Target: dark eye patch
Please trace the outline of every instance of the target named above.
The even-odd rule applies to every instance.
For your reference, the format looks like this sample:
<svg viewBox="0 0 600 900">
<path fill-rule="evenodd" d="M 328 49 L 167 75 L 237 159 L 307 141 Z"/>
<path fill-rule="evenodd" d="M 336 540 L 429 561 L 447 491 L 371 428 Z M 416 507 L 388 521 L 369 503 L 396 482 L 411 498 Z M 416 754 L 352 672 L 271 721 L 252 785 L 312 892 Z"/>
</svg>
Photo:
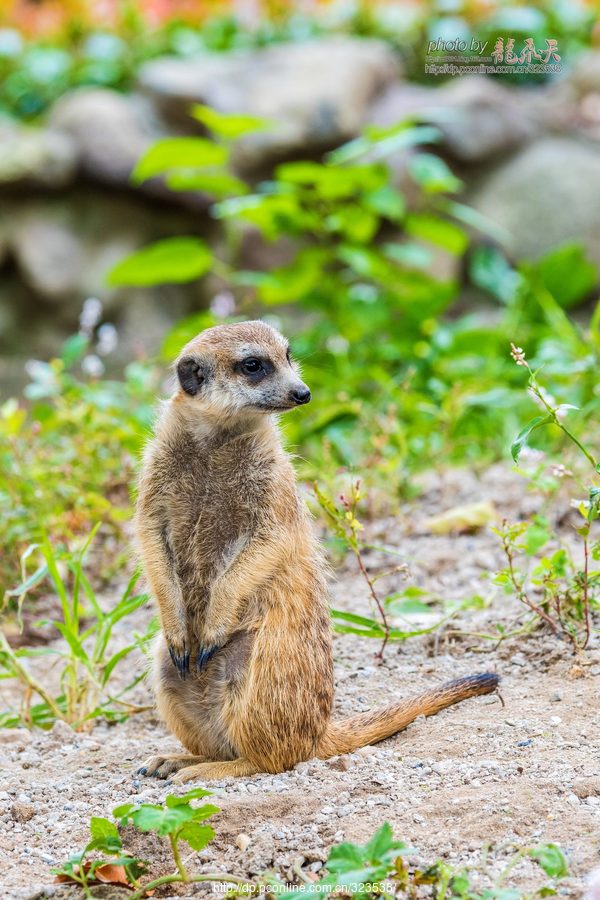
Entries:
<svg viewBox="0 0 600 900">
<path fill-rule="evenodd" d="M 265 357 L 249 356 L 240 361 L 236 362 L 234 366 L 234 371 L 244 376 L 250 381 L 257 382 L 273 372 L 275 367 L 271 360 Z"/>
</svg>

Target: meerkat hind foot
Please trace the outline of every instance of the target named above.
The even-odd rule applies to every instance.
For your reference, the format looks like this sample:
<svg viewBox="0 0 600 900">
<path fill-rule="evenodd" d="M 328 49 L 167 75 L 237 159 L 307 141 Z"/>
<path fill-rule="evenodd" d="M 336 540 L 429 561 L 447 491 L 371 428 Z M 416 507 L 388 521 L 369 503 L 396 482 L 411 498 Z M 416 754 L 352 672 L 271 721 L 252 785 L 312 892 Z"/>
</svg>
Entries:
<svg viewBox="0 0 600 900">
<path fill-rule="evenodd" d="M 192 766 L 203 761 L 207 757 L 194 756 L 187 754 L 174 754 L 165 756 L 158 755 L 152 756 L 144 762 L 142 766 L 138 769 L 136 774 L 163 779 L 169 778 L 172 774 L 183 768 Z"/>
<path fill-rule="evenodd" d="M 240 758 L 233 760 L 214 762 L 202 762 L 179 769 L 178 773 L 172 777 L 173 784 L 181 784 L 193 780 L 205 781 L 210 780 L 219 780 L 228 777 L 242 777 L 257 774 L 262 770 L 246 759 Z"/>
</svg>

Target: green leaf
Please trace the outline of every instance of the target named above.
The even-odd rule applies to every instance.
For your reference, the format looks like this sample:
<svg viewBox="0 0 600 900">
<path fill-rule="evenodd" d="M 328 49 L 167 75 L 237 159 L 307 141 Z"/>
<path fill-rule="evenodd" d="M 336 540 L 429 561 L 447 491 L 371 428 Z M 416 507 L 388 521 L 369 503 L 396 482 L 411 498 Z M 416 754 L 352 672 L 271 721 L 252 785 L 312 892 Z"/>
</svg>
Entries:
<svg viewBox="0 0 600 900">
<path fill-rule="evenodd" d="M 133 810 L 137 808 L 136 804 L 130 803 L 120 805 L 113 809 L 113 815 L 115 819 L 122 820 L 127 818 Z M 123 821 L 122 824 L 126 824 Z"/>
<path fill-rule="evenodd" d="M 432 613 L 429 605 L 416 597 L 406 596 L 404 592 L 391 595 L 385 599 L 386 610 L 392 615 L 401 616 Z"/>
<path fill-rule="evenodd" d="M 192 108 L 192 116 L 203 124 L 214 134 L 225 140 L 234 140 L 250 133 L 272 129 L 275 123 L 264 118 L 243 114 L 225 114 L 205 105 L 196 104 Z"/>
<path fill-rule="evenodd" d="M 568 244 L 551 251 L 538 260 L 535 266 L 546 288 L 563 308 L 569 308 L 584 300 L 597 284 L 598 274 L 595 266 L 587 259 L 585 251 L 579 244 Z"/>
<path fill-rule="evenodd" d="M 205 243 L 198 238 L 188 237 L 174 237 L 159 241 L 129 256 L 116 265 L 110 272 L 107 279 L 108 284 L 114 286 L 150 286 L 165 283 L 182 283 L 194 280 L 202 276 L 210 269 L 213 259 L 212 253 Z"/>
<path fill-rule="evenodd" d="M 200 191 L 219 198 L 248 194 L 249 189 L 245 182 L 226 172 L 196 171 L 176 171 L 168 174 L 165 179 L 167 187 L 174 191 Z"/>
<path fill-rule="evenodd" d="M 175 831 L 186 822 L 191 821 L 194 815 L 194 810 L 187 804 L 169 808 L 165 808 L 157 805 L 144 804 L 130 814 L 135 827 L 143 831 L 156 831 L 160 836 L 165 836 Z"/>
<path fill-rule="evenodd" d="M 534 417 L 519 433 L 511 445 L 511 455 L 515 463 L 518 463 L 519 456 L 523 449 L 527 445 L 530 435 L 537 429 L 553 422 L 552 416 L 548 413 L 547 415 Z"/>
<path fill-rule="evenodd" d="M 370 209 L 394 223 L 399 223 L 403 220 L 406 210 L 406 205 L 403 195 L 397 190 L 388 184 L 371 191 L 363 194 L 363 203 Z"/>
<path fill-rule="evenodd" d="M 537 862 L 548 876 L 554 878 L 562 878 L 569 874 L 568 862 L 559 846 L 553 843 L 548 843 L 529 850 L 528 855 Z"/>
<path fill-rule="evenodd" d="M 462 184 L 461 180 L 455 176 L 447 165 L 440 157 L 427 153 L 418 153 L 410 158 L 408 164 L 409 173 L 416 182 L 423 188 L 426 193 L 455 192 L 461 188 Z"/>
<path fill-rule="evenodd" d="M 60 357 L 62 361 L 67 369 L 71 368 L 84 354 L 89 345 L 89 339 L 87 335 L 82 333 L 77 333 L 67 338 L 62 347 Z"/>
<path fill-rule="evenodd" d="M 120 841 L 118 830 L 116 825 L 112 822 L 105 818 L 92 816 L 90 819 L 90 833 L 93 840 L 104 840 L 110 837 L 115 838 Z"/>
<path fill-rule="evenodd" d="M 192 799 L 200 799 L 212 795 L 212 792 L 203 788 L 195 788 L 185 794 L 180 796 L 176 795 L 168 795 L 165 800 L 166 805 L 170 808 L 189 803 Z M 214 806 L 213 811 L 218 811 Z"/>
<path fill-rule="evenodd" d="M 374 126 L 367 127 L 363 135 L 341 146 L 327 155 L 328 162 L 338 165 L 352 161 L 367 154 L 372 158 L 380 159 L 405 148 L 425 143 L 433 143 L 440 139 L 441 134 L 438 128 L 427 126 L 414 126 L 410 123 L 403 122 L 390 128 L 378 128 Z"/>
<path fill-rule="evenodd" d="M 381 859 L 389 851 L 395 847 L 404 847 L 404 844 L 394 842 L 392 829 L 390 824 L 385 822 L 376 832 L 364 848 L 365 854 L 369 860 Z"/>
<path fill-rule="evenodd" d="M 350 871 L 358 869 L 364 866 L 365 860 L 365 855 L 362 847 L 348 842 L 345 842 L 335 846 L 331 849 L 327 863 L 327 869 L 333 873 L 338 873 Z"/>
<path fill-rule="evenodd" d="M 191 821 L 183 826 L 178 835 L 179 839 L 186 841 L 193 850 L 200 851 L 214 838 L 215 834 L 213 828 L 209 825 L 203 825 L 199 824 L 195 821 Z"/>
<path fill-rule="evenodd" d="M 521 275 L 511 267 L 503 253 L 497 247 L 483 245 L 474 248 L 470 264 L 470 276 L 474 284 L 496 297 L 504 303 L 508 303 L 514 299 L 521 280 Z"/>
<path fill-rule="evenodd" d="M 408 234 L 422 239 L 441 247 L 454 255 L 461 255 L 466 250 L 468 243 L 468 238 L 464 230 L 457 225 L 432 214 L 422 213 L 414 213 L 407 218 L 405 227 Z"/>
<path fill-rule="evenodd" d="M 138 184 L 148 179 L 176 169 L 194 169 L 222 165 L 227 162 L 229 153 L 228 149 L 205 138 L 186 137 L 164 138 L 156 142 L 144 153 L 138 161 L 132 173 L 131 178 L 134 183 Z"/>
<path fill-rule="evenodd" d="M 547 521 L 541 517 L 536 516 L 525 532 L 523 540 L 523 548 L 526 554 L 532 556 L 537 554 L 548 542 L 552 536 L 552 531 L 549 529 Z"/>
</svg>

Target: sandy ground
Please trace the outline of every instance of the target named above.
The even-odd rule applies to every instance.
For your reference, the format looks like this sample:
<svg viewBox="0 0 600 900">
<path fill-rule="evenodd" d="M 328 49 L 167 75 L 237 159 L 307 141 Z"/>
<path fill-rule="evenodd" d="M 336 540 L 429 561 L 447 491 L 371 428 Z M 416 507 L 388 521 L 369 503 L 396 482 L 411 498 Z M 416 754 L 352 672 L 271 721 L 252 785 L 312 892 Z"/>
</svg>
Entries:
<svg viewBox="0 0 600 900">
<path fill-rule="evenodd" d="M 218 836 L 202 853 L 189 853 L 190 867 L 253 876 L 271 869 L 296 882 L 298 869 L 309 878 L 320 869 L 331 844 L 344 839 L 363 842 L 386 820 L 392 824 L 396 836 L 416 848 L 414 859 L 425 864 L 439 858 L 471 869 L 473 881 L 481 890 L 506 864 L 517 847 L 554 840 L 568 854 L 572 874 L 559 888 L 561 896 L 582 897 L 585 875 L 600 862 L 600 731 L 598 719 L 598 689 L 600 685 L 600 643 L 595 636 L 585 658 L 576 660 L 560 640 L 543 632 L 495 645 L 475 637 L 416 638 L 389 648 L 384 666 L 374 664 L 375 645 L 353 635 L 335 637 L 337 715 L 365 710 L 469 673 L 490 670 L 501 673 L 504 707 L 496 695 L 472 700 L 414 724 L 396 737 L 343 758 L 301 763 L 292 772 L 214 783 L 215 803 L 223 811 L 212 820 Z M 89 816 L 109 816 L 113 807 L 128 800 L 156 802 L 175 789 L 134 774 L 142 759 L 154 752 L 177 752 L 179 746 L 150 712 L 115 726 L 100 725 L 90 734 L 76 734 L 60 723 L 50 732 L 0 731 L 0 897 L 76 896 L 71 889 L 53 887 L 49 869 L 86 843 Z M 468 537 L 433 537 L 421 528 L 425 516 L 466 501 L 492 500 L 501 513 L 515 519 L 536 509 L 540 501 L 526 491 L 524 481 L 505 468 L 496 467 L 480 477 L 464 472 L 427 477 L 424 495 L 393 518 L 380 519 L 367 528 L 366 539 L 397 549 L 410 568 L 410 580 L 448 602 L 477 594 L 493 598 L 488 608 L 459 614 L 451 628 L 471 632 L 489 632 L 497 622 L 514 621 L 520 607 L 492 586 L 488 574 L 503 565 L 497 538 L 488 528 Z M 340 563 L 332 592 L 334 606 L 368 614 L 365 588 L 350 558 Z M 170 861 L 157 838 L 127 830 L 124 835 L 127 848 L 151 860 L 154 877 L 169 871 Z M 506 884 L 528 893 L 546 878 L 528 861 L 513 871 Z M 383 554 L 374 550 L 365 557 L 375 572 L 386 562 Z M 194 896 L 191 886 L 155 896 Z M 407 586 L 400 574 L 387 581 L 390 590 Z M 251 840 L 243 852 L 235 842 L 241 832 Z M 146 685 L 137 687 L 135 700 L 148 701 Z M 139 611 L 137 625 L 151 612 Z"/>
</svg>

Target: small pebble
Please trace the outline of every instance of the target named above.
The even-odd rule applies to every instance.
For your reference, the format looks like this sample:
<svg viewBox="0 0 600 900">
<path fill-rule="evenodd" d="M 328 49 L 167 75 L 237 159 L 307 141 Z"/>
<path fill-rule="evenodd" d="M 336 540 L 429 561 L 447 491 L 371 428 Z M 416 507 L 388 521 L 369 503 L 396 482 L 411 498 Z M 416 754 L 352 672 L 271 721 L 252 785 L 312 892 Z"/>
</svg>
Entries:
<svg viewBox="0 0 600 900">
<path fill-rule="evenodd" d="M 251 839 L 248 835 L 244 833 L 239 833 L 235 839 L 235 843 L 239 850 L 243 852 L 248 848 L 251 843 Z"/>
</svg>

